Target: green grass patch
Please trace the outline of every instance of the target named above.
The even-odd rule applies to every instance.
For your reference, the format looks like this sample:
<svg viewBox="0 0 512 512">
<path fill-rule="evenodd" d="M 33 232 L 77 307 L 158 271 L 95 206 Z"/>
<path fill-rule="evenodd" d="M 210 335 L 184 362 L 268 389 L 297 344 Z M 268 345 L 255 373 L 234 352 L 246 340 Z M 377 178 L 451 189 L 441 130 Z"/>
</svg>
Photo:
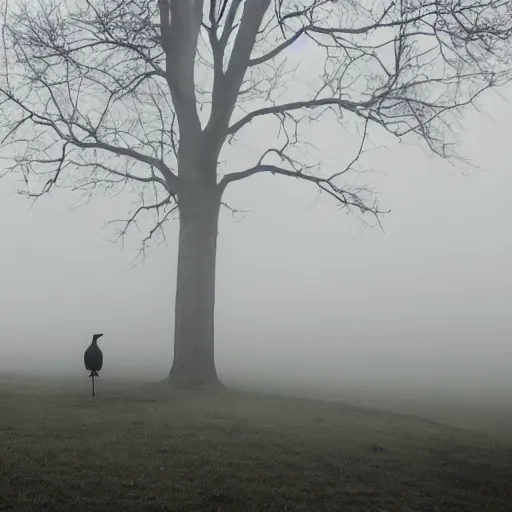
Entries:
<svg viewBox="0 0 512 512">
<path fill-rule="evenodd" d="M 31 382 L 25 385 L 19 380 L 0 381 L 0 511 L 96 511 L 188 511 L 262 511 L 391 511 L 496 512 L 512 510 L 512 445 L 475 432 L 417 418 L 333 403 L 238 392 L 176 391 L 164 385 L 116 387 L 101 381 L 93 400 L 87 387 L 64 381 Z"/>
</svg>

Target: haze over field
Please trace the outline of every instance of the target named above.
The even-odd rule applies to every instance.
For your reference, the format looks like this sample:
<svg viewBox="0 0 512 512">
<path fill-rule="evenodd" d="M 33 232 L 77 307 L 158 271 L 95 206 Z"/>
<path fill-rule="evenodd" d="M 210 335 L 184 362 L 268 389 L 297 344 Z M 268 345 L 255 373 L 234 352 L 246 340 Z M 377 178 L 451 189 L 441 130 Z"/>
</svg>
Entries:
<svg viewBox="0 0 512 512">
<path fill-rule="evenodd" d="M 342 392 L 346 385 L 396 388 L 405 393 L 415 389 L 453 391 L 458 397 L 485 399 L 507 396 L 512 386 L 512 356 L 510 306 L 512 241 L 508 192 L 512 186 L 512 147 L 507 126 L 512 116 L 512 90 L 506 90 L 504 100 L 492 92 L 481 99 L 482 113 L 467 114 L 462 138 L 466 157 L 482 167 L 463 175 L 459 170 L 413 146 L 399 143 L 374 131 L 373 141 L 386 146 L 365 156 L 365 164 L 377 171 L 359 176 L 362 183 L 376 186 L 382 207 L 392 212 L 383 218 L 384 233 L 377 228 L 363 230 L 357 217 L 338 212 L 333 202 L 301 183 L 270 176 L 260 176 L 229 190 L 226 199 L 230 205 L 250 212 L 233 217 L 225 208 L 221 216 L 217 289 L 216 339 L 218 371 L 223 381 L 274 381 L 307 388 L 312 385 Z M 168 226 L 168 245 L 153 249 L 132 268 L 139 240 L 132 235 L 124 249 L 107 241 L 115 236 L 113 226 L 102 227 L 105 221 L 124 217 L 131 198 L 127 194 L 114 200 L 97 197 L 86 207 L 70 212 L 78 196 L 59 190 L 40 200 L 29 213 L 30 202 L 14 194 L 17 185 L 13 176 L 0 181 L 0 268 L 2 321 L 0 371 L 85 376 L 82 355 L 94 332 L 106 333 L 101 345 L 106 359 L 102 378 L 111 379 L 128 375 L 156 380 L 165 376 L 171 366 L 177 224 Z M 328 122 L 317 126 L 311 142 L 324 154 L 323 160 L 331 167 L 354 145 L 349 134 L 341 141 L 331 136 Z M 252 157 L 249 142 L 246 153 L 235 155 L 234 165 Z"/>
<path fill-rule="evenodd" d="M 22 512 L 84 510 L 289 511 L 435 510 L 477 512 L 509 512 L 512 493 L 512 355 L 509 305 L 512 286 L 509 193 L 512 188 L 510 126 L 512 115 L 512 2 L 394 2 L 311 0 L 116 0 L 0 2 L 0 311 L 0 510 Z M 41 198 L 35 203 L 16 194 Z"/>
</svg>

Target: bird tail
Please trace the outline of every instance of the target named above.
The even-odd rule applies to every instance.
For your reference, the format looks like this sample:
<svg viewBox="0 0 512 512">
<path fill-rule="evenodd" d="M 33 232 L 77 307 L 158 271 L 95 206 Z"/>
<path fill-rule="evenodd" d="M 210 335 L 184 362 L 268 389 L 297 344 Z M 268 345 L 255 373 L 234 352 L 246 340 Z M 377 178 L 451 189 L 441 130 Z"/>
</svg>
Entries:
<svg viewBox="0 0 512 512">
<path fill-rule="evenodd" d="M 92 372 L 91 370 L 89 377 L 99 377 L 99 375 L 97 371 L 93 370 Z"/>
</svg>

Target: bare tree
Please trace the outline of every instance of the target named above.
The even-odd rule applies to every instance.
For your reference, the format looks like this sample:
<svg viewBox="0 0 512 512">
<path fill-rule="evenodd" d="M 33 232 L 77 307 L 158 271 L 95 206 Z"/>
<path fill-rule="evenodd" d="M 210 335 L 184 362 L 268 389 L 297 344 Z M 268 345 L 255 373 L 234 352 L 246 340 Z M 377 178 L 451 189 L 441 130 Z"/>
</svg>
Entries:
<svg viewBox="0 0 512 512">
<path fill-rule="evenodd" d="M 40 197 L 58 186 L 72 187 L 87 195 L 101 188 L 107 193 L 128 187 L 140 193 L 140 203 L 123 224 L 121 236 L 144 214 L 154 212 L 157 221 L 143 241 L 143 246 L 162 231 L 165 222 L 179 214 L 179 246 L 175 320 L 174 355 L 170 378 L 177 385 L 219 384 L 214 361 L 214 310 L 217 227 L 223 192 L 231 184 L 263 172 L 303 180 L 334 198 L 342 208 L 359 211 L 377 220 L 381 212 L 371 191 L 353 184 L 371 127 L 379 127 L 399 137 L 418 135 L 433 152 L 445 158 L 457 157 L 450 135 L 465 106 L 471 105 L 480 93 L 509 81 L 512 2 L 497 0 L 147 0 L 35 0 L 23 3 L 11 0 L 11 6 L 5 4 L 0 92 L 2 157 L 12 160 L 5 171 L 22 173 L 29 197 Z M 361 135 L 351 156 L 340 155 L 340 169 L 329 175 L 308 147 L 307 130 L 311 123 L 331 118 Z M 239 143 L 252 125 L 263 122 L 273 141 L 248 168 L 223 172 L 220 153 L 232 144 Z M 301 43 L 317 65 L 304 69 L 300 61 Z M 294 88 L 295 79 L 308 73 L 308 87 Z"/>
</svg>

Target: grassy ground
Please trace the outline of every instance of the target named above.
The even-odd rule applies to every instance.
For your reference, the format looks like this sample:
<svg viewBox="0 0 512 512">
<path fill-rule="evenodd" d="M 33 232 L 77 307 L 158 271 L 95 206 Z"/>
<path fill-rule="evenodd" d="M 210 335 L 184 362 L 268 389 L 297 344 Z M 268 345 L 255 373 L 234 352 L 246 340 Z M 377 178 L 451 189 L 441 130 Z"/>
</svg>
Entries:
<svg viewBox="0 0 512 512">
<path fill-rule="evenodd" d="M 485 435 L 411 417 L 338 404 L 236 392 L 174 391 L 163 385 L 117 387 L 100 380 L 97 397 L 93 399 L 85 388 L 69 382 L 33 382 L 22 385 L 23 380 L 0 380 L 0 512 L 9 511 L 139 511 L 241 511 L 361 511 L 496 512 L 512 510 L 512 445 Z"/>
</svg>

